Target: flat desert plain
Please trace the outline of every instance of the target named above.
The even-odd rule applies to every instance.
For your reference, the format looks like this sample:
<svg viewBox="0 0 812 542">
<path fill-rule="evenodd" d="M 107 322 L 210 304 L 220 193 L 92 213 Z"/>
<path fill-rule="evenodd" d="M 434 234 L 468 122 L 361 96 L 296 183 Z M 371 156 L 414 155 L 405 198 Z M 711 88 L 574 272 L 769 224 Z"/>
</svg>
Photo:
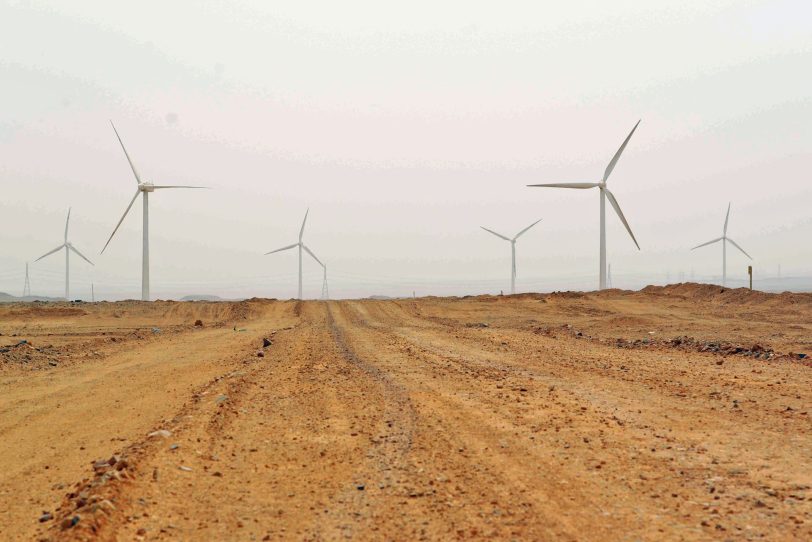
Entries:
<svg viewBox="0 0 812 542">
<path fill-rule="evenodd" d="M 812 363 L 812 295 L 763 293 L 684 283 L 634 292 L 559 293 L 490 297 L 295 302 L 258 299 L 232 303 L 125 302 L 86 304 L 13 304 L 0 306 L 0 540 L 387 540 L 812 540 Z"/>
</svg>

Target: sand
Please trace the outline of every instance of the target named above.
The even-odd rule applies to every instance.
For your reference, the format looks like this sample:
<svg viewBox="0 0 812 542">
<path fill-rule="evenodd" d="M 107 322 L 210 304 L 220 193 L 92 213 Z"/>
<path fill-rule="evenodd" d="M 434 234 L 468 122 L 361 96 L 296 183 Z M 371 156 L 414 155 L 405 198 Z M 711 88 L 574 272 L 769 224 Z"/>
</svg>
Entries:
<svg viewBox="0 0 812 542">
<path fill-rule="evenodd" d="M 563 293 L 453 299 L 307 302 L 254 300 L 238 303 L 149 303 L 0 305 L 0 385 L 0 531 L 4 540 L 477 540 L 812 540 L 812 368 L 804 353 L 812 353 L 812 295 L 769 294 L 696 285 L 677 285 L 635 292 Z"/>
</svg>

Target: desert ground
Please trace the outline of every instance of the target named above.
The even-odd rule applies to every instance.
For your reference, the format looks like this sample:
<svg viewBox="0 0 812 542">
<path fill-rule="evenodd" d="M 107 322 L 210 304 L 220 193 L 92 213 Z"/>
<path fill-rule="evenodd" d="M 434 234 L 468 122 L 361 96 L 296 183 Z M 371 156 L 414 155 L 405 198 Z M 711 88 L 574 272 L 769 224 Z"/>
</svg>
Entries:
<svg viewBox="0 0 812 542">
<path fill-rule="evenodd" d="M 257 299 L 234 303 L 125 302 L 86 304 L 13 304 L 0 306 L 0 539 L 5 540 L 691 540 L 812 540 L 812 362 L 812 294 L 771 294 L 684 283 L 634 292 L 562 293 L 420 299 L 295 302 Z"/>
</svg>

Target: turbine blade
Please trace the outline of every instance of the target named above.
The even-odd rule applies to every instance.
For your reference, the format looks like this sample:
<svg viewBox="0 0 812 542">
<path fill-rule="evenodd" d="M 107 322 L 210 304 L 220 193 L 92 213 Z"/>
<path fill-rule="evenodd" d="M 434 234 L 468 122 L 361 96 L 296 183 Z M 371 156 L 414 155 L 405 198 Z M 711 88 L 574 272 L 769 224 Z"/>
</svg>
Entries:
<svg viewBox="0 0 812 542">
<path fill-rule="evenodd" d="M 309 208 L 308 208 L 305 215 L 300 231 L 299 237 L 299 241 L 301 242 L 303 235 L 304 230 L 308 214 L 309 214 Z"/>
<path fill-rule="evenodd" d="M 64 236 L 64 241 L 67 242 L 68 234 L 68 228 L 71 210 L 70 206 L 69 208 L 66 221 Z"/>
<path fill-rule="evenodd" d="M 599 186 L 599 183 L 589 182 L 569 182 L 567 183 L 554 183 L 538 184 L 526 185 L 529 187 L 555 187 L 560 188 L 583 189 L 587 189 L 597 187 Z"/>
<path fill-rule="evenodd" d="M 514 240 L 518 239 L 518 238 L 534 226 L 541 221 L 541 218 L 519 232 L 514 238 Z"/>
<path fill-rule="evenodd" d="M 509 238 L 494 231 L 484 227 L 480 226 L 481 228 L 482 229 L 490 233 L 507 241 L 512 241 Z"/>
<path fill-rule="evenodd" d="M 176 185 L 153 185 L 153 187 L 151 188 L 158 189 L 183 188 L 198 189 L 207 189 L 210 187 L 198 186 Z"/>
<path fill-rule="evenodd" d="M 638 249 L 640 250 L 639 244 L 638 244 L 632 231 L 622 212 L 618 203 L 612 193 L 608 189 L 604 189 L 604 190 L 609 201 L 612 206 L 621 220 Z"/>
<path fill-rule="evenodd" d="M 610 162 L 605 171 L 603 178 L 603 182 L 605 183 L 612 172 L 614 168 L 626 146 L 639 124 L 641 120 L 638 120 L 634 127 L 627 137 Z"/>
<path fill-rule="evenodd" d="M 316 256 L 306 245 L 302 244 L 302 248 L 312 257 L 321 265 L 326 268 L 324 265 Z"/>
<path fill-rule="evenodd" d="M 126 216 L 130 209 L 134 203 L 140 192 L 140 190 L 137 190 L 134 196 L 129 204 L 125 210 L 124 213 L 111 234 L 100 254 L 104 254 L 103 253 L 107 247 Z"/>
<path fill-rule="evenodd" d="M 115 127 L 111 119 L 111 124 L 123 150 L 128 161 L 134 174 L 138 184 L 141 184 L 141 180 L 139 175 L 124 145 L 122 140 Z"/>
<path fill-rule="evenodd" d="M 720 237 L 702 244 L 696 246 L 691 249 L 692 250 L 712 244 L 724 239 L 723 237 Z"/>
<path fill-rule="evenodd" d="M 64 243 L 63 244 L 52 250 L 43 255 L 35 260 L 35 262 L 40 260 L 60 250 L 66 246 Z"/>
<path fill-rule="evenodd" d="M 727 211 L 726 217 L 723 229 L 723 235 L 727 236 L 726 235 L 728 224 L 730 209 L 731 205 L 730 202 Z"/>
<path fill-rule="evenodd" d="M 728 241 L 732 244 L 737 248 L 750 259 L 754 259 L 745 251 L 736 242 L 729 238 L 726 238 L 727 242 Z"/>
<path fill-rule="evenodd" d="M 82 254 L 74 247 L 72 245 L 68 245 L 68 248 L 74 252 L 83 259 L 87 262 L 92 265 L 95 265 L 91 261 Z"/>
<path fill-rule="evenodd" d="M 265 255 L 267 255 L 287 250 L 299 246 L 299 242 L 294 244 L 290 245 L 265 253 Z"/>
</svg>

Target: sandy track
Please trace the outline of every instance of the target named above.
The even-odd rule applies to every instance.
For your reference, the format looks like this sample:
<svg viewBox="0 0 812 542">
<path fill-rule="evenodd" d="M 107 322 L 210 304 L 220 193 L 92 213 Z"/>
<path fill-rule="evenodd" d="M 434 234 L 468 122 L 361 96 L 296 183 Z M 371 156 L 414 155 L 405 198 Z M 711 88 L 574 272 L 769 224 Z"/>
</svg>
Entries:
<svg viewBox="0 0 812 542">
<path fill-rule="evenodd" d="M 668 324 L 670 332 L 765 342 L 776 351 L 806 345 L 805 329 L 787 330 L 792 314 L 776 314 L 779 325 L 769 326 L 775 305 L 700 310 L 702 319 L 690 320 L 697 301 L 668 299 L 666 310 L 657 296 L 600 293 L 599 298 L 482 300 L 358 301 L 274 305 L 246 316 L 247 333 L 235 333 L 231 327 L 185 331 L 147 343 L 127 342 L 106 358 L 36 375 L 5 378 L 0 430 L 22 443 L 19 453 L 4 443 L 0 457 L 13 465 L 3 495 L 13 540 L 35 538 L 39 508 L 54 510 L 55 497 L 74 487 L 114 502 L 114 509 L 73 511 L 77 498 L 64 501 L 57 520 L 79 513 L 83 519 L 71 529 L 45 523 L 40 535 L 53 539 L 158 540 L 514 539 L 519 540 L 803 540 L 812 538 L 812 434 L 810 430 L 810 367 L 787 358 L 775 361 L 667 348 L 618 349 L 612 339 Z M 130 460 L 124 480 L 99 486 L 73 484 L 93 474 L 88 462 L 122 450 Z M 731 310 L 750 313 L 731 332 L 713 322 L 729 323 Z M 549 326 L 568 322 L 585 333 L 549 333 Z M 162 427 L 173 431 L 169 438 L 146 439 L 146 432 Z M 273 335 L 273 345 L 256 358 L 260 337 Z M 52 490 L 54 480 L 63 480 L 64 489 Z"/>
</svg>

